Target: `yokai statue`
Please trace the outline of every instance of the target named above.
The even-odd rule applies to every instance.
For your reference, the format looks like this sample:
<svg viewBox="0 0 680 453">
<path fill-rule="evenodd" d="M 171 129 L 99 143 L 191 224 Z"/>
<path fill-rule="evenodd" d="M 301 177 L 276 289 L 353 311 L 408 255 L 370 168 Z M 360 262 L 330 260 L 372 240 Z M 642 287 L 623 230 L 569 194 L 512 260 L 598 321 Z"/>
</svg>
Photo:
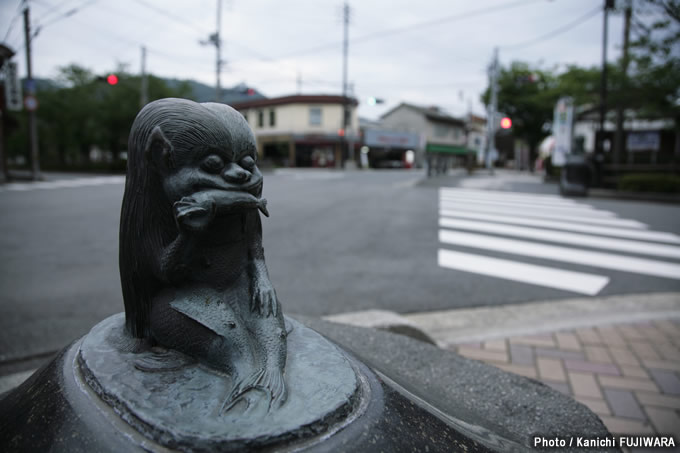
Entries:
<svg viewBox="0 0 680 453">
<path fill-rule="evenodd" d="M 286 331 L 281 307 L 269 278 L 264 259 L 260 212 L 268 216 L 266 200 L 262 198 L 263 177 L 257 166 L 257 154 L 254 136 L 242 115 L 227 105 L 169 98 L 156 101 L 145 106 L 134 121 L 129 140 L 127 177 L 121 215 L 119 262 L 125 309 L 126 328 L 133 337 L 149 340 L 150 344 L 177 351 L 231 377 L 235 386 L 221 407 L 224 412 L 241 400 L 249 401 L 252 394 L 267 395 L 270 407 L 278 407 L 286 401 L 287 395 L 284 373 L 286 358 Z M 139 369 L 172 366 L 172 360 L 155 363 L 138 363 Z"/>
</svg>

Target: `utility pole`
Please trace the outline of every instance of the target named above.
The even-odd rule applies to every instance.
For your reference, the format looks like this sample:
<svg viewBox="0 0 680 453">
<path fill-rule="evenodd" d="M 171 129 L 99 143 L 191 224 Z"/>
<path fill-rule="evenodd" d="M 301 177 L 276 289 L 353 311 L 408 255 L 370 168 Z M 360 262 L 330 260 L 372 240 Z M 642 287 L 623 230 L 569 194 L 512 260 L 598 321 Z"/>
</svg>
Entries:
<svg viewBox="0 0 680 453">
<path fill-rule="evenodd" d="M 629 58 L 630 26 L 632 14 L 632 0 L 627 0 L 624 12 L 623 52 L 621 62 L 622 79 L 624 84 L 627 82 L 627 72 L 629 64 Z M 624 130 L 625 111 L 624 106 L 619 103 L 616 110 L 616 133 L 614 143 L 614 147 L 612 159 L 614 164 L 618 164 L 625 149 Z"/>
<path fill-rule="evenodd" d="M 32 178 L 36 180 L 40 179 L 40 169 L 38 143 L 37 123 L 35 109 L 38 105 L 32 105 L 29 109 L 27 105 L 28 115 L 29 137 L 30 154 L 32 165 Z M 35 88 L 32 76 L 31 51 L 31 43 L 30 22 L 29 7 L 27 2 L 23 12 L 24 20 L 25 42 L 27 70 L 27 79 L 26 83 L 29 96 L 35 96 Z"/>
<path fill-rule="evenodd" d="M 353 155 L 353 150 L 350 150 L 347 144 L 348 127 L 350 124 L 350 115 L 348 93 L 348 31 L 350 19 L 350 7 L 347 1 L 343 6 L 343 74 L 342 78 L 343 108 L 342 128 L 343 132 L 341 139 L 342 152 L 345 157 L 345 166 L 354 164 Z"/>
<path fill-rule="evenodd" d="M 298 71 L 296 80 L 296 84 L 297 94 L 299 95 L 301 94 L 302 86 L 302 77 L 300 72 Z"/>
<path fill-rule="evenodd" d="M 595 185 L 599 186 L 601 182 L 602 178 L 604 155 L 605 125 L 607 93 L 607 49 L 608 27 L 608 12 L 610 7 L 613 7 L 614 0 L 604 0 L 603 17 L 603 27 L 602 62 L 600 94 L 599 125 L 599 138 L 596 142 L 595 155 Z"/>
<path fill-rule="evenodd" d="M 485 161 L 487 170 L 493 175 L 493 164 L 492 159 L 496 154 L 495 143 L 497 111 L 498 95 L 498 47 L 494 47 L 493 59 L 489 69 L 489 72 L 491 95 L 490 103 L 487 107 L 487 137 Z"/>
<path fill-rule="evenodd" d="M 223 63 L 221 56 L 221 41 L 220 37 L 221 21 L 221 0 L 217 0 L 217 9 L 216 26 L 217 28 L 215 33 L 209 35 L 208 39 L 204 41 L 203 40 L 199 41 L 201 45 L 214 45 L 216 49 L 216 90 L 215 101 L 220 103 L 222 99 L 221 90 L 221 67 Z"/>
<path fill-rule="evenodd" d="M 222 63 L 221 56 L 221 41 L 220 37 L 221 25 L 221 8 L 222 2 L 221 0 L 217 0 L 217 9 L 216 30 L 214 42 L 216 49 L 216 101 L 221 103 L 221 67 Z"/>
<path fill-rule="evenodd" d="M 146 47 L 142 45 L 141 50 L 141 88 L 140 107 L 144 107 L 148 102 L 148 80 L 146 72 Z"/>
</svg>

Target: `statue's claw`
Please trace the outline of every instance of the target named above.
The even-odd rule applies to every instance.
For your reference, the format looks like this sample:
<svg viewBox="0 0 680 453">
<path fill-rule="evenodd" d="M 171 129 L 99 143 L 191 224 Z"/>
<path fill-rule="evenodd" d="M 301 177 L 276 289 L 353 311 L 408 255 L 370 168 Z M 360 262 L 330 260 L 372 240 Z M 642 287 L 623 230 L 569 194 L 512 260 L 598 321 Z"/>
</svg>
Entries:
<svg viewBox="0 0 680 453">
<path fill-rule="evenodd" d="M 215 201 L 211 199 L 199 201 L 193 197 L 183 197 L 182 199 L 174 203 L 173 207 L 175 211 L 175 216 L 178 226 L 183 227 L 192 231 L 200 231 L 206 228 L 215 216 L 216 210 L 216 205 Z"/>
<path fill-rule="evenodd" d="M 266 287 L 257 287 L 251 300 L 251 304 L 250 305 L 251 311 L 256 312 L 267 317 L 271 315 L 275 317 L 277 316 L 279 310 L 277 297 L 273 287 L 270 286 Z"/>
</svg>

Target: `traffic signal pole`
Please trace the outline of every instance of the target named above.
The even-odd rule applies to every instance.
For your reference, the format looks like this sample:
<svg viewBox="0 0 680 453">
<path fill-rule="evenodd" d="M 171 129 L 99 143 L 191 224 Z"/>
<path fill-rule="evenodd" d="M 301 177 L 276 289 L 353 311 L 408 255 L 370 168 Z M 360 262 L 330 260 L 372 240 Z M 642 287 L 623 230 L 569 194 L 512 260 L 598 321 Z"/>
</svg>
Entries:
<svg viewBox="0 0 680 453">
<path fill-rule="evenodd" d="M 140 108 L 145 106 L 148 102 L 148 80 L 146 70 L 146 47 L 142 45 L 141 50 L 141 77 L 140 104 Z"/>
<path fill-rule="evenodd" d="M 491 96 L 490 103 L 487 107 L 487 141 L 485 149 L 486 153 L 485 158 L 486 169 L 493 175 L 493 167 L 492 158 L 495 154 L 496 116 L 497 118 L 498 88 L 498 47 L 494 47 L 493 59 L 489 69 Z"/>
<path fill-rule="evenodd" d="M 28 112 L 29 142 L 31 163 L 32 163 L 32 178 L 35 180 L 41 179 L 38 146 L 38 139 L 37 124 L 35 108 L 27 108 Z M 30 22 L 28 2 L 23 12 L 24 22 L 27 74 L 27 86 L 30 88 L 27 90 L 29 95 L 35 95 L 35 93 L 30 91 L 34 90 L 34 84 L 32 76 L 31 49 Z"/>
</svg>

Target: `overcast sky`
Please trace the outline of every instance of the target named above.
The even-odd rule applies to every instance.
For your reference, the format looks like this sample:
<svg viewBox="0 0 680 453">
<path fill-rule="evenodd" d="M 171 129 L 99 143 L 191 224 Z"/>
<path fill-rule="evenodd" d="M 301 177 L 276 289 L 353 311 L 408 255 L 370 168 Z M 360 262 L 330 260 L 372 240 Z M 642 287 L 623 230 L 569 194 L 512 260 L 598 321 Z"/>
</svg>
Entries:
<svg viewBox="0 0 680 453">
<path fill-rule="evenodd" d="M 350 0 L 349 79 L 360 102 L 359 115 L 372 119 L 401 102 L 440 106 L 455 115 L 464 115 L 470 106 L 475 113 L 485 112 L 479 97 L 487 85 L 486 69 L 491 59 L 494 46 L 498 46 L 501 65 L 518 59 L 550 69 L 572 63 L 585 66 L 600 65 L 602 52 L 603 0 Z M 60 67 L 74 62 L 103 74 L 124 62 L 132 72 L 140 71 L 141 45 L 148 47 L 147 71 L 158 76 L 191 79 L 215 85 L 215 48 L 198 43 L 216 30 L 216 0 L 29 0 L 32 28 L 42 27 L 33 42 L 34 77 L 55 77 Z M 222 0 L 222 57 L 226 62 L 221 78 L 223 86 L 230 87 L 243 82 L 271 97 L 296 93 L 298 74 L 302 80 L 302 94 L 341 94 L 342 84 L 342 0 Z M 26 72 L 20 0 L 0 0 L 0 39 L 12 27 L 5 41 L 16 50 L 21 74 Z M 622 16 L 610 13 L 608 57 L 611 62 L 621 55 Z M 369 95 L 385 99 L 385 105 L 370 106 L 365 102 Z"/>
</svg>

